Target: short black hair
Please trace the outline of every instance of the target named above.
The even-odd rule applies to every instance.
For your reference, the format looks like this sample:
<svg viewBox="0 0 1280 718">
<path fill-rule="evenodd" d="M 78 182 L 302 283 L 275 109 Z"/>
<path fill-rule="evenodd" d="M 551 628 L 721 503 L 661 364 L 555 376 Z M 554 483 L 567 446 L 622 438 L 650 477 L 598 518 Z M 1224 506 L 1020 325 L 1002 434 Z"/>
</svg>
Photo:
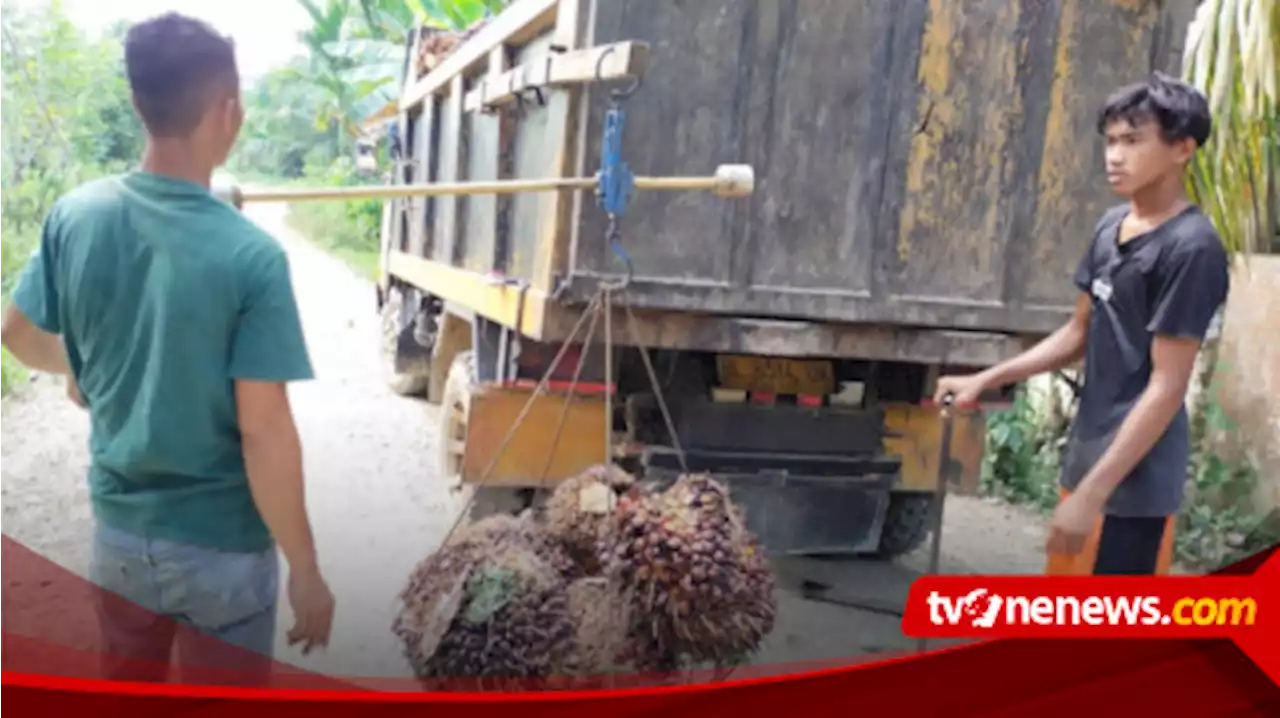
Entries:
<svg viewBox="0 0 1280 718">
<path fill-rule="evenodd" d="M 1190 84 L 1156 71 L 1148 80 L 1120 88 L 1109 97 L 1098 115 L 1097 130 L 1102 135 L 1110 123 L 1117 120 L 1124 120 L 1135 126 L 1146 120 L 1154 120 L 1160 128 L 1163 139 L 1171 143 L 1190 138 L 1202 147 L 1211 135 L 1212 119 L 1207 99 L 1204 94 Z"/>
<path fill-rule="evenodd" d="M 234 83 L 238 89 L 238 75 L 233 42 L 202 21 L 176 13 L 170 12 L 132 26 L 125 39 L 125 60 L 127 74 L 139 113 L 149 133 L 159 137 L 186 136 L 198 125 L 211 99 L 212 91 L 222 83 Z"/>
</svg>

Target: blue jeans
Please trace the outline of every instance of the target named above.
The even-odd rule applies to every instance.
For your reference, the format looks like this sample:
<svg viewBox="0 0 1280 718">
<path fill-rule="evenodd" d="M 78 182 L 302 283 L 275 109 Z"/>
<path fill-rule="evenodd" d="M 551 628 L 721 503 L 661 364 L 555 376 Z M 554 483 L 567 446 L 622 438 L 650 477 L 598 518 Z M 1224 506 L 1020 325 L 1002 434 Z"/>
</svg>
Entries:
<svg viewBox="0 0 1280 718">
<path fill-rule="evenodd" d="M 265 684 L 270 675 L 275 635 L 278 588 L 278 560 L 274 548 L 260 553 L 234 553 L 135 535 L 97 523 L 89 577 L 106 592 L 98 592 L 97 611 L 105 643 L 105 674 L 106 679 L 162 682 L 168 679 L 171 651 L 177 645 L 181 667 L 199 672 L 198 683 L 230 682 L 245 685 Z"/>
</svg>

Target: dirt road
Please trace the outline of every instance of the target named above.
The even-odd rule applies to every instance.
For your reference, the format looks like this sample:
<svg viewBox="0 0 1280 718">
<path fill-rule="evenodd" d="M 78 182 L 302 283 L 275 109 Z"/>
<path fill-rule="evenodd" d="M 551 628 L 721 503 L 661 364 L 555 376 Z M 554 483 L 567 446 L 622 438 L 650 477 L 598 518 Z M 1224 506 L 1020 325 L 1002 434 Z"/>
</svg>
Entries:
<svg viewBox="0 0 1280 718">
<path fill-rule="evenodd" d="M 284 206 L 253 206 L 250 215 L 287 245 L 317 379 L 294 387 L 291 391 L 304 443 L 309 505 L 324 570 L 337 596 L 338 610 L 329 651 L 304 658 L 280 641 L 278 658 L 304 668 L 341 676 L 388 677 L 410 675 L 390 631 L 395 595 L 415 562 L 432 550 L 456 515 L 457 505 L 433 472 L 436 410 L 420 401 L 395 396 L 379 381 L 378 324 L 371 286 L 347 267 L 284 229 Z M 78 573 L 86 572 L 91 521 L 85 482 L 88 432 L 87 416 L 65 399 L 60 384 L 42 376 L 20 396 L 5 402 L 3 413 L 3 533 Z M 1024 511 L 981 500 L 957 498 L 947 502 L 944 563 L 946 572 L 1041 572 L 1042 520 Z M 894 617 L 809 602 L 784 594 L 780 621 L 760 661 L 789 661 L 832 658 L 905 644 Z M 888 597 L 903 596 L 912 573 L 924 567 L 924 551 L 893 566 L 870 567 L 854 565 L 833 568 L 848 582 Z M 287 629 L 291 617 L 285 603 L 281 611 L 280 633 Z"/>
</svg>

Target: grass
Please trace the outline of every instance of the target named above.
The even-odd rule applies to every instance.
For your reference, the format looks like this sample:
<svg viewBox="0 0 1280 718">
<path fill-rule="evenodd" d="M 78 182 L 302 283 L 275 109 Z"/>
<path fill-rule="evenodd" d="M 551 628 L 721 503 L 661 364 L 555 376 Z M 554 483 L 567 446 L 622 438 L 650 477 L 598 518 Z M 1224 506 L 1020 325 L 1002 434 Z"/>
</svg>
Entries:
<svg viewBox="0 0 1280 718">
<path fill-rule="evenodd" d="M 306 239 L 343 262 L 360 276 L 371 281 L 376 281 L 379 259 L 381 202 L 376 200 L 340 202 L 301 202 L 290 205 L 287 217 L 288 225 Z"/>
<path fill-rule="evenodd" d="M 377 252 L 373 252 L 343 248 L 331 250 L 335 256 L 354 270 L 364 278 L 373 281 L 377 281 L 378 263 L 379 257 Z"/>
<path fill-rule="evenodd" d="M 5 349 L 0 348 L 0 392 L 0 396 L 9 397 L 21 386 L 26 383 L 29 375 L 26 369 Z"/>
<path fill-rule="evenodd" d="M 379 257 L 378 245 L 379 239 L 376 233 L 370 234 L 368 228 L 348 218 L 341 203 L 299 203 L 290 206 L 288 214 L 288 225 L 303 237 L 343 262 L 362 277 L 372 281 L 376 280 Z"/>
</svg>

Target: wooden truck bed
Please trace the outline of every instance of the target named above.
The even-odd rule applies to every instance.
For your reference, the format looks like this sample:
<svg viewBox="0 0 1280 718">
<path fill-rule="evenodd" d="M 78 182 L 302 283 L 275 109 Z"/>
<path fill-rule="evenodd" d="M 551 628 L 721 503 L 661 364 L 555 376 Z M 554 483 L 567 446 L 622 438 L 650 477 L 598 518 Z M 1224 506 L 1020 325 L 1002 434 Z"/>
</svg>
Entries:
<svg viewBox="0 0 1280 718">
<path fill-rule="evenodd" d="M 517 0 L 423 78 L 408 77 L 401 105 L 406 182 L 588 176 L 598 169 L 606 89 L 589 81 L 598 69 L 624 86 L 627 73 L 643 73 L 643 86 L 628 100 L 623 155 L 636 175 L 710 175 L 719 163 L 745 163 L 756 169 L 756 192 L 748 199 L 719 199 L 707 193 L 637 193 L 619 227 L 636 272 L 627 296 L 647 320 L 645 341 L 655 346 L 800 355 L 863 356 L 982 364 L 996 361 L 1060 325 L 1073 305 L 1072 273 L 1098 216 L 1114 200 L 1101 176 L 1101 144 L 1094 128 L 1096 110 L 1113 88 L 1175 64 L 1195 0 L 897 0 L 891 3 L 814 0 Z M 394 202 L 385 265 L 391 275 L 538 339 L 562 338 L 601 278 L 615 278 L 620 270 L 604 240 L 606 221 L 590 193 L 565 191 L 506 196 L 452 196 Z"/>
</svg>

